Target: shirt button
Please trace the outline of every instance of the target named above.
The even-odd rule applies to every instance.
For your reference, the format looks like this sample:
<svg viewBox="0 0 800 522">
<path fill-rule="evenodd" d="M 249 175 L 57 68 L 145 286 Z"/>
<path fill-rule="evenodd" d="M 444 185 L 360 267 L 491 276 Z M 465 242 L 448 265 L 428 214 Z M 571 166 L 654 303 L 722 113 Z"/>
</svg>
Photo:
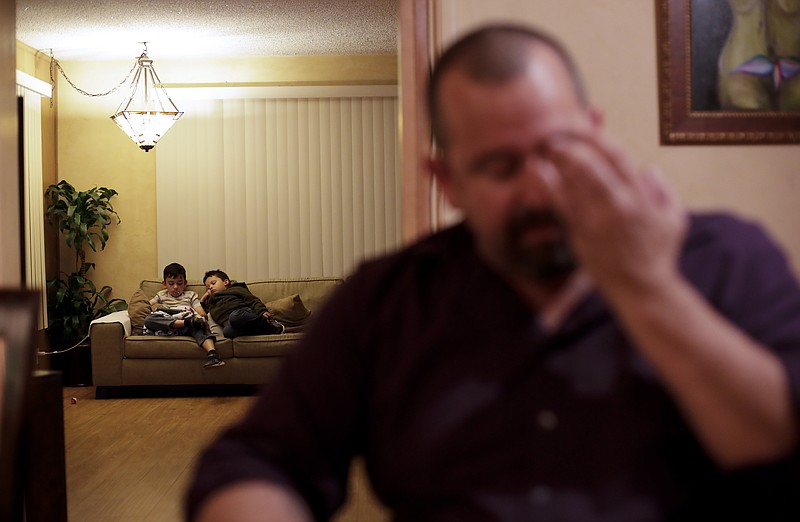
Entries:
<svg viewBox="0 0 800 522">
<path fill-rule="evenodd" d="M 550 502 L 553 496 L 553 492 L 551 488 L 545 485 L 537 485 L 530 490 L 529 497 L 530 501 L 535 505 L 544 505 Z"/>
<path fill-rule="evenodd" d="M 543 410 L 538 413 L 537 418 L 537 422 L 540 428 L 546 431 L 551 431 L 557 427 L 558 423 L 558 419 L 556 415 L 553 411 L 549 410 Z"/>
</svg>

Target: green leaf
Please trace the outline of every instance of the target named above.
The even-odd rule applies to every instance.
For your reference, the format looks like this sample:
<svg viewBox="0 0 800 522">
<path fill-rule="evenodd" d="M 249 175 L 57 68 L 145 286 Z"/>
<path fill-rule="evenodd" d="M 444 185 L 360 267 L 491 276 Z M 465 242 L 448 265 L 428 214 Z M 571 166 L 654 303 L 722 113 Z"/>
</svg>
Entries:
<svg viewBox="0 0 800 522">
<path fill-rule="evenodd" d="M 75 252 L 76 271 L 70 274 L 60 274 L 58 278 L 47 281 L 48 333 L 54 346 L 61 347 L 70 345 L 86 336 L 91 319 L 128 307 L 123 299 L 110 299 L 111 287 L 105 286 L 98 291 L 94 283 L 88 276 L 89 271 L 95 267 L 94 263 L 86 262 L 86 247 L 96 252 L 104 249 L 109 238 L 108 228 L 115 218 L 117 223 L 122 222 L 109 199 L 118 194 L 116 190 L 104 187 L 96 187 L 83 191 L 77 191 L 66 179 L 47 187 L 44 192 L 47 204 L 45 215 L 50 223 L 57 227 L 67 246 Z"/>
</svg>

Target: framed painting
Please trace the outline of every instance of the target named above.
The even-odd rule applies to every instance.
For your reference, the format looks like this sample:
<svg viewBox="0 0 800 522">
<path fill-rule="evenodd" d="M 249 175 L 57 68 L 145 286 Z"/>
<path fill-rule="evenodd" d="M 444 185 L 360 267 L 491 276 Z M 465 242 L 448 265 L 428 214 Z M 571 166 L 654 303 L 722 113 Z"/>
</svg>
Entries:
<svg viewBox="0 0 800 522">
<path fill-rule="evenodd" d="M 800 6 L 796 3 L 774 2 L 766 0 L 656 0 L 660 133 L 662 144 L 771 144 L 800 142 L 800 38 L 797 33 L 800 22 Z"/>
</svg>

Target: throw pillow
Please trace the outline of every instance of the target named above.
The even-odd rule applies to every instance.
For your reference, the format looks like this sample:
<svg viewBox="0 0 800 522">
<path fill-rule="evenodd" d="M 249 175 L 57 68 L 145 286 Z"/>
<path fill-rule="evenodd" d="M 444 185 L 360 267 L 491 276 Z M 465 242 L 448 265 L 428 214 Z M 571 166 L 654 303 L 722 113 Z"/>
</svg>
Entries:
<svg viewBox="0 0 800 522">
<path fill-rule="evenodd" d="M 149 299 L 140 287 L 132 296 L 128 306 L 128 311 L 131 322 L 131 331 L 132 335 L 142 335 L 143 333 L 144 322 L 147 316 L 151 311 Z"/>
<path fill-rule="evenodd" d="M 295 294 L 272 301 L 264 303 L 273 318 L 282 323 L 285 327 L 285 332 L 293 332 L 302 331 L 305 327 L 311 315 L 311 311 L 306 308 L 299 294 Z"/>
</svg>

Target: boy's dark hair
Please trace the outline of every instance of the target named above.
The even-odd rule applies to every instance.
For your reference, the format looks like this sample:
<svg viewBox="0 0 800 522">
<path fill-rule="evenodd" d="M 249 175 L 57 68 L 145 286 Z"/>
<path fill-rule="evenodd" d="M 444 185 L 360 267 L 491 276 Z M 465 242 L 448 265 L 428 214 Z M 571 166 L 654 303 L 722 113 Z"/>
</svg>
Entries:
<svg viewBox="0 0 800 522">
<path fill-rule="evenodd" d="M 220 269 L 213 269 L 215 270 L 210 270 L 205 273 L 203 277 L 203 284 L 210 277 L 216 276 L 223 280 L 230 280 L 230 278 L 225 272 Z"/>
<path fill-rule="evenodd" d="M 177 263 L 170 263 L 164 267 L 163 272 L 163 279 L 165 282 L 168 277 L 180 277 L 182 276 L 184 280 L 188 280 L 186 270 L 181 264 Z"/>
</svg>

